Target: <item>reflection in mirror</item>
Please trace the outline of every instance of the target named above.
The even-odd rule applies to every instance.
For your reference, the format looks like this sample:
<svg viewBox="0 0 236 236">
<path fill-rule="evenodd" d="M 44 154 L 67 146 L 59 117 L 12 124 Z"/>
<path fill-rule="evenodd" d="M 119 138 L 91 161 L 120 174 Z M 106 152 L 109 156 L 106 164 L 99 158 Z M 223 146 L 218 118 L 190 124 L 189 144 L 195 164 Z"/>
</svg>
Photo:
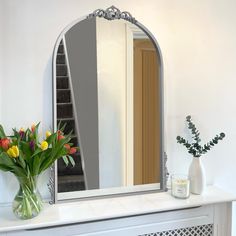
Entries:
<svg viewBox="0 0 236 236">
<path fill-rule="evenodd" d="M 73 131 L 72 145 L 79 146 L 79 152 L 73 155 L 75 166 L 66 166 L 62 159 L 57 162 L 57 187 L 62 199 L 68 197 L 68 192 L 80 191 L 80 196 L 90 196 L 89 191 L 81 191 L 90 189 L 91 195 L 100 195 L 110 193 L 117 193 L 156 189 L 160 189 L 163 177 L 162 168 L 162 121 L 161 68 L 160 53 L 150 36 L 136 25 L 124 20 L 109 21 L 102 18 L 90 17 L 75 24 L 61 36 L 56 53 L 56 123 L 62 122 L 67 124 L 65 133 Z"/>
</svg>

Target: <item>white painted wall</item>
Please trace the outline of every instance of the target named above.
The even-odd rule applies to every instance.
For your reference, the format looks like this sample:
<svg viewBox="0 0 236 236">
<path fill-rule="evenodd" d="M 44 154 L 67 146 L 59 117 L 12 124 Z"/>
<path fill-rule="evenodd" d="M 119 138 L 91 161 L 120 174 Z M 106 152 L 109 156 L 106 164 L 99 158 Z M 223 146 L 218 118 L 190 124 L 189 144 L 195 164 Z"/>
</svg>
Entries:
<svg viewBox="0 0 236 236">
<path fill-rule="evenodd" d="M 39 1 L 33 0 L 1 0 L 0 6 L 4 11 L 3 17 L 4 27 L 1 31 L 0 57 L 4 58 L 2 66 L 2 77 L 4 81 L 4 87 L 1 96 L 5 105 L 1 109 L 3 115 L 1 121 L 8 129 L 15 126 L 24 125 L 41 120 L 46 128 L 51 125 L 51 59 L 53 48 L 56 38 L 62 29 L 73 20 L 87 14 L 98 8 L 104 8 L 113 4 L 122 9 L 130 11 L 138 19 L 156 36 L 162 50 L 164 62 L 165 84 L 165 122 L 166 148 L 169 158 L 168 165 L 171 172 L 186 172 L 191 159 L 182 146 L 177 145 L 175 139 L 177 134 L 185 135 L 184 119 L 187 114 L 191 114 L 205 139 L 211 138 L 216 132 L 225 131 L 227 138 L 205 156 L 203 160 L 206 168 L 208 183 L 214 183 L 236 194 L 235 170 L 236 162 L 236 151 L 234 147 L 236 142 L 236 97 L 235 93 L 236 83 L 236 29 L 235 25 L 236 17 L 235 12 L 236 4 L 235 0 L 202 0 L 196 1 L 146 0 L 112 0 L 85 1 L 79 0 L 53 0 L 49 1 L 43 0 Z M 0 174 L 0 202 L 11 201 L 15 188 L 15 182 L 7 174 Z"/>
<path fill-rule="evenodd" d="M 4 57 L 0 56 L 0 86 L 1 84 L 0 89 L 0 123 L 1 125 L 2 114 L 1 116 L 2 112 L 2 95 L 1 97 L 2 91 L 2 86 L 3 88 L 2 84 L 3 80 L 2 81 L 3 73 L 3 64 L 2 60 L 3 58 Z M 0 7 L 0 35 L 2 35 L 3 31 L 2 33 L 3 27 L 3 8 Z M 0 45 L 4 44 L 3 43 L 2 37 L 0 37 Z M 0 55 L 2 55 L 2 50 L 0 46 Z"/>
<path fill-rule="evenodd" d="M 2 47 L 0 46 L 0 125 L 2 122 L 2 105 L 3 107 L 2 101 L 2 97 L 3 81 L 3 56 Z M 3 33 L 3 8 L 0 7 L 0 35 L 4 34 Z M 0 175 L 0 186 L 5 186 L 5 184 L 3 184 L 3 181 L 1 177 L 1 173 Z M 3 45 L 3 39 L 4 38 L 0 37 L 0 45 L 2 45 Z M 2 190 L 0 187 L 0 192 L 1 194 Z"/>
</svg>

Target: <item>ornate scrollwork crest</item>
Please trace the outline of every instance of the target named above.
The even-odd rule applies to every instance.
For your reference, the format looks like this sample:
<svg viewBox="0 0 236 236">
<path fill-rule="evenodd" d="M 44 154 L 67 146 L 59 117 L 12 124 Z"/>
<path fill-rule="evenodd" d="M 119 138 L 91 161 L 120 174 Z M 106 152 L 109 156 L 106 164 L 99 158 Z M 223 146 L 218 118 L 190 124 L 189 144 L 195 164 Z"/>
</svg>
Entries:
<svg viewBox="0 0 236 236">
<path fill-rule="evenodd" d="M 88 14 L 90 15 L 86 18 L 98 17 L 102 17 L 108 20 L 123 19 L 132 23 L 136 23 L 137 22 L 135 18 L 128 12 L 126 11 L 122 12 L 117 8 L 115 6 L 111 6 L 105 10 L 99 9 L 95 10 L 92 14 Z"/>
</svg>

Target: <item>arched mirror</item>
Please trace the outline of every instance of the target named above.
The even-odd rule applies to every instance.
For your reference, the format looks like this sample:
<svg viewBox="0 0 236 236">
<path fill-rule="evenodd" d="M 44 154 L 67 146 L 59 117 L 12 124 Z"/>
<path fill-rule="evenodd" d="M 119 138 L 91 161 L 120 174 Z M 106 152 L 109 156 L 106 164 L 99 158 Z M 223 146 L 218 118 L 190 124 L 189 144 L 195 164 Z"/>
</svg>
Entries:
<svg viewBox="0 0 236 236">
<path fill-rule="evenodd" d="M 54 127 L 57 128 L 58 124 L 66 124 L 65 133 L 72 131 L 73 135 L 72 144 L 79 147 L 79 151 L 72 155 L 72 160 L 75 164 L 74 168 L 70 163 L 66 165 L 62 158 L 55 166 L 55 194 L 55 200 L 61 200 L 119 194 L 142 193 L 148 191 L 164 191 L 166 187 L 166 173 L 163 143 L 163 69 L 161 53 L 158 44 L 150 32 L 127 12 L 122 12 L 113 6 L 105 10 L 97 10 L 84 19 L 71 24 L 62 32 L 57 41 L 54 51 L 53 67 L 54 91 Z"/>
</svg>

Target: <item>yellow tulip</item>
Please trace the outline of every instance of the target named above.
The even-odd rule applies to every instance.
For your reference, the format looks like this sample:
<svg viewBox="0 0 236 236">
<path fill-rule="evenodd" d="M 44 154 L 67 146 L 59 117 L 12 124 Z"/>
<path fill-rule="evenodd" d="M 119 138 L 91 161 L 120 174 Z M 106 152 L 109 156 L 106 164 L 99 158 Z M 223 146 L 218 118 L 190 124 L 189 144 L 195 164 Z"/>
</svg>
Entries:
<svg viewBox="0 0 236 236">
<path fill-rule="evenodd" d="M 48 145 L 47 141 L 43 141 L 41 144 L 41 149 L 43 150 L 47 150 L 48 149 Z"/>
<path fill-rule="evenodd" d="M 15 145 L 13 146 L 7 150 L 7 154 L 11 157 L 15 158 L 19 156 L 19 150 L 17 146 Z"/>
<path fill-rule="evenodd" d="M 50 135 L 51 137 L 51 132 L 50 131 L 46 131 L 46 137 L 47 139 Z"/>
</svg>

